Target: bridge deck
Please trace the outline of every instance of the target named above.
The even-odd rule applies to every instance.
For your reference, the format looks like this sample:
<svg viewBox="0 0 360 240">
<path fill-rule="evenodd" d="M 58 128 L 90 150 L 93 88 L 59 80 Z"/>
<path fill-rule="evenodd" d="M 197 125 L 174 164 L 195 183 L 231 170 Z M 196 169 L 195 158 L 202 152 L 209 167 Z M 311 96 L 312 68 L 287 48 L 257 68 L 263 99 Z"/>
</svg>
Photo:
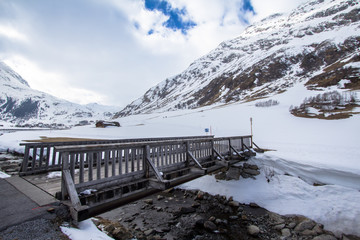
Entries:
<svg viewBox="0 0 360 240">
<path fill-rule="evenodd" d="M 21 177 L 39 188 L 55 197 L 57 192 L 61 192 L 61 171 L 54 171 L 56 172 L 44 173 L 35 175 L 31 175 L 23 176 Z M 119 163 L 115 163 L 114 166 L 118 174 L 118 170 L 121 169 L 123 174 L 126 172 L 125 167 L 126 163 L 124 161 L 121 168 L 119 168 Z M 80 171 L 75 170 L 74 181 L 75 184 L 79 184 L 80 175 Z M 84 181 L 87 182 L 89 181 L 89 173 L 88 175 L 89 170 L 84 168 Z M 100 173 L 100 178 L 105 178 L 105 165 L 102 165 Z M 94 171 L 93 176 L 94 180 L 98 178 L 97 171 Z M 128 171 L 129 173 L 132 169 L 131 163 L 128 167 Z M 139 163 L 139 168 L 138 170 L 142 169 L 142 163 Z M 134 168 L 136 171 L 138 166 L 134 166 Z M 112 168 L 111 163 L 109 168 Z"/>
<path fill-rule="evenodd" d="M 21 175 L 28 181 L 54 196 L 68 205 L 74 220 L 80 221 L 128 202 L 191 180 L 225 167 L 228 167 L 238 161 L 246 159 L 255 153 L 251 150 L 252 142 L 252 136 L 238 136 L 222 138 L 204 137 L 167 139 L 123 142 L 124 141 L 110 142 L 83 142 L 75 144 L 62 144 L 26 146 Z M 41 174 L 41 171 L 62 170 L 57 172 Z"/>
</svg>

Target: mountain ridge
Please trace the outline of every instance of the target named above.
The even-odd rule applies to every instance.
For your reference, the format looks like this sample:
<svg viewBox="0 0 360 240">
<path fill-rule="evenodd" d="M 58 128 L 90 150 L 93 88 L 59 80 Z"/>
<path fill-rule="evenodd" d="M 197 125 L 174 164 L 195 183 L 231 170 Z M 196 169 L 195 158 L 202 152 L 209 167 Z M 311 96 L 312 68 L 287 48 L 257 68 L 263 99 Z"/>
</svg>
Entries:
<svg viewBox="0 0 360 240">
<path fill-rule="evenodd" d="M 59 127 L 72 126 L 80 123 L 85 124 L 89 124 L 90 122 L 106 118 L 110 118 L 115 110 L 115 108 L 102 106 L 95 104 L 81 105 L 57 98 L 51 95 L 31 88 L 26 80 L 4 63 L 0 61 L 0 84 L 1 88 L 0 93 L 0 120 L 12 123 L 18 126 L 31 126 L 54 127 Z"/>
<path fill-rule="evenodd" d="M 252 100 L 267 97 L 285 91 L 295 83 L 300 81 L 306 83 L 309 89 L 317 90 L 331 86 L 336 86 L 340 81 L 345 79 L 351 81 L 343 86 L 348 89 L 360 89 L 360 83 L 356 77 L 359 67 L 359 58 L 360 36 L 355 31 L 359 31 L 360 11 L 358 2 L 354 0 L 318 0 L 308 2 L 298 7 L 288 14 L 274 14 L 250 26 L 237 38 L 223 42 L 208 54 L 196 60 L 183 72 L 173 77 L 166 79 L 150 89 L 142 96 L 115 114 L 114 118 L 135 114 L 169 111 L 180 109 L 190 109 L 218 104 Z"/>
</svg>

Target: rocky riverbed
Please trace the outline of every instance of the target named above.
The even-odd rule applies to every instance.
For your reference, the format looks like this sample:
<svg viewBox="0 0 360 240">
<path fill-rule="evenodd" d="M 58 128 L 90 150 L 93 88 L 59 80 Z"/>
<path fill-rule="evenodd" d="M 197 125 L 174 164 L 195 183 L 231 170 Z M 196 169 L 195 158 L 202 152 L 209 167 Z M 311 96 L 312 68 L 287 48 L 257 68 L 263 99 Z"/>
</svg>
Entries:
<svg viewBox="0 0 360 240">
<path fill-rule="evenodd" d="M 10 175 L 17 175 L 20 169 L 21 164 L 23 159 L 23 155 L 19 154 L 19 153 L 7 151 L 8 152 L 0 152 L 0 171 Z"/>
<path fill-rule="evenodd" d="M 93 219 L 98 228 L 114 239 L 142 239 L 146 240 L 155 239 L 194 239 L 198 240 L 213 239 L 270 239 L 331 240 L 335 239 L 350 240 L 360 240 L 358 236 L 346 235 L 336 237 L 333 233 L 325 230 L 322 225 L 303 216 L 295 215 L 282 216 L 259 207 L 256 203 L 242 204 L 233 199 L 218 195 L 211 195 L 206 192 L 176 188 L 156 194 L 105 213 Z M 240 166 L 234 166 L 229 169 L 218 172 L 214 177 L 219 180 L 238 180 L 242 178 L 253 178 L 260 173 L 256 165 L 244 163 Z M 0 153 L 0 169 L 9 174 L 17 174 L 20 166 L 22 157 L 9 153 Z M 68 214 L 57 217 L 59 226 L 63 220 L 68 221 Z M 15 226 L 13 231 L 17 232 Z"/>
<path fill-rule="evenodd" d="M 103 214 L 94 220 L 99 229 L 106 232 L 115 239 L 194 239 L 198 240 L 217 239 L 296 239 L 306 240 L 308 239 L 321 240 L 346 239 L 355 240 L 359 240 L 354 236 L 342 236 L 338 239 L 334 234 L 323 229 L 323 226 L 303 216 L 293 215 L 283 216 L 270 212 L 254 203 L 248 205 L 240 203 L 224 196 L 216 195 L 214 196 L 201 191 L 193 191 L 178 189 L 171 189 L 114 210 Z"/>
</svg>

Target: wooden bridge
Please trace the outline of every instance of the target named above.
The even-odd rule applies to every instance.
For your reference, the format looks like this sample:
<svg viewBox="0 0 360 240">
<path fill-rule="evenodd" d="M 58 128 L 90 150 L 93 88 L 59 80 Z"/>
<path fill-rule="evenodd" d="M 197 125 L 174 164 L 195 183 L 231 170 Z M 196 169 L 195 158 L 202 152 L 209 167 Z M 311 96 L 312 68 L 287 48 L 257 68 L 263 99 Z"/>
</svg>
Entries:
<svg viewBox="0 0 360 240">
<path fill-rule="evenodd" d="M 61 189 L 55 196 L 69 206 L 73 219 L 79 221 L 86 219 L 95 215 L 126 203 L 191 180 L 246 159 L 255 154 L 251 148 L 253 144 L 251 136 L 245 136 L 218 138 L 211 136 L 199 136 L 195 137 L 130 139 L 51 143 L 25 143 L 25 154 L 20 174 L 24 176 L 57 170 L 61 170 Z"/>
</svg>

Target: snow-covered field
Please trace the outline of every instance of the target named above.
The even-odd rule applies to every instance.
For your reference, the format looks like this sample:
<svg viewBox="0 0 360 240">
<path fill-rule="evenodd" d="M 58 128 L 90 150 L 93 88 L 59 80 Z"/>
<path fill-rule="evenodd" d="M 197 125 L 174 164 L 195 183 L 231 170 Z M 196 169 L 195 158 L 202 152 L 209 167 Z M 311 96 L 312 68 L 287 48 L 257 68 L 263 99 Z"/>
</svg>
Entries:
<svg viewBox="0 0 360 240">
<path fill-rule="evenodd" d="M 360 115 L 355 115 L 349 119 L 341 120 L 324 120 L 300 118 L 292 116 L 289 112 L 290 105 L 299 105 L 306 96 L 315 96 L 317 92 L 307 91 L 301 83 L 284 93 L 271 98 L 281 103 L 271 107 L 255 107 L 255 102 L 243 103 L 192 110 L 132 116 L 118 119 L 123 127 L 98 129 L 93 126 L 78 127 L 67 130 L 38 131 L 5 133 L 0 137 L 0 150 L 9 149 L 21 150 L 19 144 L 21 140 L 32 139 L 37 139 L 41 136 L 54 137 L 70 137 L 114 139 L 121 138 L 176 136 L 205 135 L 204 128 L 209 128 L 216 137 L 223 136 L 250 135 L 250 116 L 253 120 L 254 141 L 261 147 L 276 150 L 260 154 L 250 161 L 257 163 L 262 169 L 262 173 L 256 180 L 224 181 L 217 181 L 211 176 L 206 176 L 181 186 L 185 188 L 197 188 L 216 194 L 225 194 L 245 203 L 254 202 L 267 209 L 282 214 L 302 214 L 324 224 L 326 229 L 339 233 L 343 232 L 360 236 L 360 162 Z M 269 184 L 266 179 L 270 172 L 275 172 Z M 313 186 L 313 183 L 326 184 L 321 186 Z"/>
</svg>

